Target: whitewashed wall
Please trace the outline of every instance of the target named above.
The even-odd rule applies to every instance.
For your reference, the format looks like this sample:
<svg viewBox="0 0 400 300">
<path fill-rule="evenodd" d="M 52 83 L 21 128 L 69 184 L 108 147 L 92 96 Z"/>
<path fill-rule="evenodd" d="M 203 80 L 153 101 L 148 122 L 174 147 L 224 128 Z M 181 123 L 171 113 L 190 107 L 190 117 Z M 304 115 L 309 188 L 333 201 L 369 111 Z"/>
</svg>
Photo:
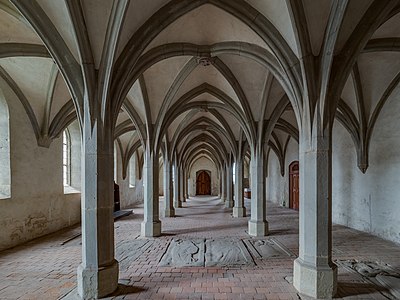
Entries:
<svg viewBox="0 0 400 300">
<path fill-rule="evenodd" d="M 349 133 L 336 121 L 333 132 L 333 222 L 377 235 L 400 244 L 400 123 L 398 119 L 400 112 L 400 95 L 398 87 L 397 92 L 388 100 L 379 117 L 372 136 L 369 155 L 369 167 L 366 174 L 362 174 L 357 165 L 357 155 Z"/>
<path fill-rule="evenodd" d="M 143 176 L 139 180 L 139 173 L 137 159 L 135 165 L 136 170 L 135 175 L 136 173 L 136 178 L 135 182 L 130 185 L 130 174 L 132 165 L 129 165 L 127 171 L 125 180 L 122 175 L 122 160 L 120 150 L 117 146 L 118 151 L 117 160 L 117 184 L 119 185 L 120 199 L 120 203 L 121 209 L 134 206 L 143 203 Z M 136 156 L 136 153 L 132 154 Z"/>
<path fill-rule="evenodd" d="M 290 139 L 287 150 L 285 158 L 285 172 L 284 176 L 281 176 L 280 169 L 279 161 L 277 157 L 273 151 L 270 152 L 268 164 L 268 175 L 266 179 L 266 199 L 271 202 L 276 203 L 282 206 L 289 207 L 289 165 L 294 161 L 298 161 L 298 144 L 294 139 Z"/>
<path fill-rule="evenodd" d="M 195 196 L 196 194 L 196 172 L 200 171 L 201 170 L 206 170 L 211 172 L 211 194 L 215 196 L 219 194 L 219 190 L 220 184 L 217 169 L 215 165 L 212 161 L 205 157 L 202 157 L 196 161 L 193 165 L 191 170 L 190 171 L 190 175 L 188 181 L 188 190 L 189 196 Z"/>
<path fill-rule="evenodd" d="M 0 250 L 14 246 L 35 238 L 80 222 L 80 193 L 70 194 L 64 194 L 62 172 L 62 138 L 55 139 L 49 148 L 38 147 L 36 139 L 28 118 L 20 102 L 10 89 L 0 79 L 0 85 L 8 104 L 10 116 L 11 177 L 11 198 L 0 200 Z"/>
</svg>

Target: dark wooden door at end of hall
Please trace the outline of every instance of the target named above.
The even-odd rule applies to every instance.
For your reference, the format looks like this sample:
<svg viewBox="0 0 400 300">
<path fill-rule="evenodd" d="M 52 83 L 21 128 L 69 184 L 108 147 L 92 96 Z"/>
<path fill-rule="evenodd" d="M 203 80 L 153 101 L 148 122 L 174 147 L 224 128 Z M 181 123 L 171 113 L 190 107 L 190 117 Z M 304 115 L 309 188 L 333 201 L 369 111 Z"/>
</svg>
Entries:
<svg viewBox="0 0 400 300">
<path fill-rule="evenodd" d="M 299 161 L 295 161 L 290 164 L 289 169 L 289 207 L 296 210 L 299 210 Z"/>
<path fill-rule="evenodd" d="M 203 171 L 199 173 L 196 180 L 196 195 L 211 195 L 211 180 L 210 175 L 205 171 Z"/>
</svg>

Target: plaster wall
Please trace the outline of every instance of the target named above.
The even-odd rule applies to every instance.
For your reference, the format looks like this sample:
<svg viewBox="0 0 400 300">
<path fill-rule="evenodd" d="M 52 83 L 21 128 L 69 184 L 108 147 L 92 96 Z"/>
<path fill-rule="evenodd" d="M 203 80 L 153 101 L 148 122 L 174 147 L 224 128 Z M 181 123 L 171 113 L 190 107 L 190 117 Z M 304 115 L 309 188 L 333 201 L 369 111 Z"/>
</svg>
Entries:
<svg viewBox="0 0 400 300">
<path fill-rule="evenodd" d="M 333 222 L 376 235 L 395 242 L 400 243 L 400 201 L 398 201 L 400 190 L 399 178 L 400 172 L 400 124 L 397 119 L 400 114 L 399 95 L 398 89 L 395 97 L 391 97 L 383 108 L 375 126 L 370 143 L 369 162 L 369 167 L 365 175 L 358 169 L 356 152 L 351 137 L 341 124 L 335 122 L 333 133 L 333 177 L 332 186 Z"/>
<path fill-rule="evenodd" d="M 190 172 L 188 180 L 188 191 L 189 197 L 192 197 L 196 195 L 196 173 L 201 170 L 211 171 L 211 194 L 216 196 L 219 194 L 220 186 L 219 182 L 219 178 L 216 166 L 215 165 L 211 160 L 205 157 L 201 157 L 193 164 L 191 169 Z"/>
<path fill-rule="evenodd" d="M 0 85 L 9 108 L 10 124 L 10 134 L 11 194 L 10 198 L 0 200 L 0 250 L 12 247 L 38 237 L 80 222 L 81 211 L 80 206 L 80 193 L 72 194 L 64 194 L 62 174 L 62 138 L 55 139 L 49 148 L 38 147 L 34 133 L 24 109 L 19 100 L 9 88 L 0 79 Z"/>
<path fill-rule="evenodd" d="M 273 151 L 270 152 L 268 164 L 268 175 L 266 179 L 266 199 L 271 202 L 276 203 L 282 206 L 289 207 L 289 165 L 294 161 L 298 160 L 298 144 L 294 139 L 290 139 L 287 148 L 285 158 L 285 170 L 284 176 L 281 175 L 279 161 L 276 155 Z"/>
<path fill-rule="evenodd" d="M 131 207 L 143 203 L 143 180 L 138 178 L 138 167 L 137 163 L 135 164 L 136 170 L 136 179 L 134 185 L 130 185 L 130 171 L 131 163 L 127 170 L 126 179 L 123 178 L 122 169 L 122 161 L 121 154 L 117 146 L 118 151 L 117 152 L 117 158 L 116 160 L 117 164 L 116 168 L 117 174 L 117 182 L 115 182 L 119 185 L 120 199 L 120 205 L 121 209 Z M 132 154 L 136 156 L 136 153 Z"/>
</svg>

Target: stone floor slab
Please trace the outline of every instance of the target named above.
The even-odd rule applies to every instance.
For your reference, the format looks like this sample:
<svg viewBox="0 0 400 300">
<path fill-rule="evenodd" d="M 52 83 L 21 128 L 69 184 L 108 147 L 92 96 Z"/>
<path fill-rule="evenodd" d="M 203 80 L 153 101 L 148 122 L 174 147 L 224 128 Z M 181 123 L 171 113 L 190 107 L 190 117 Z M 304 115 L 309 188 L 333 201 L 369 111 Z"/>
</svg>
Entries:
<svg viewBox="0 0 400 300">
<path fill-rule="evenodd" d="M 249 253 L 242 240 L 234 238 L 224 238 L 220 239 L 209 239 L 206 241 L 205 264 L 206 267 L 238 267 L 243 266 L 254 265 L 254 261 Z"/>
<path fill-rule="evenodd" d="M 173 239 L 170 243 L 167 251 L 160 262 L 159 266 L 187 267 L 189 266 L 196 267 L 203 267 L 205 264 L 204 260 L 205 244 L 204 239 Z"/>
</svg>

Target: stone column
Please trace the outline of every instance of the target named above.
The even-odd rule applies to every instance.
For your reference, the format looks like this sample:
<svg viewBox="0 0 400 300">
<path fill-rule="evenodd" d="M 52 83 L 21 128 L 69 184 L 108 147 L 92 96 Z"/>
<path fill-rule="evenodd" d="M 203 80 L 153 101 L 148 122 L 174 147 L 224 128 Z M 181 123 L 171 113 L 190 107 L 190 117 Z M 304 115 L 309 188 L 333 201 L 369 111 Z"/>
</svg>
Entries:
<svg viewBox="0 0 400 300">
<path fill-rule="evenodd" d="M 173 196 L 172 175 L 172 166 L 169 160 L 168 159 L 164 159 L 164 190 L 164 201 L 165 207 L 164 216 L 167 217 L 174 217 L 175 215 L 175 210 L 173 206 Z"/>
<path fill-rule="evenodd" d="M 228 208 L 233 208 L 234 204 L 233 197 L 233 167 L 231 162 L 229 162 L 226 169 L 227 169 L 226 178 L 226 199 L 225 206 Z"/>
<path fill-rule="evenodd" d="M 189 197 L 189 180 L 188 173 L 189 172 L 185 171 L 185 178 L 184 176 L 185 180 L 185 203 L 186 201 Z"/>
<path fill-rule="evenodd" d="M 118 263 L 114 258 L 114 230 L 113 209 L 114 205 L 113 196 L 113 179 L 114 151 L 113 134 L 110 129 L 100 128 L 101 126 L 97 120 L 92 126 L 90 116 L 86 112 L 83 129 L 82 156 L 82 200 L 81 204 L 82 212 L 82 262 L 77 269 L 78 293 L 82 299 L 95 299 L 103 297 L 115 291 L 118 284 L 118 276 L 119 270 Z"/>
<path fill-rule="evenodd" d="M 141 235 L 145 237 L 156 237 L 161 235 L 161 223 L 159 219 L 159 166 L 158 153 L 150 149 L 145 149 L 144 156 L 144 168 L 143 172 L 144 178 L 144 220 L 141 225 Z"/>
<path fill-rule="evenodd" d="M 179 170 L 179 179 L 180 183 L 179 184 L 180 188 L 180 192 L 179 194 L 181 203 L 184 202 L 186 202 L 184 191 L 184 172 L 183 167 L 180 167 Z"/>
<path fill-rule="evenodd" d="M 221 200 L 222 196 L 222 187 L 221 180 L 222 182 L 221 176 L 221 172 L 222 171 L 218 170 L 218 179 L 219 183 L 218 187 L 219 185 L 218 192 L 218 196 Z"/>
<path fill-rule="evenodd" d="M 251 217 L 248 224 L 249 226 L 248 231 L 249 235 L 256 236 L 266 236 L 268 233 L 268 223 L 266 219 L 265 178 L 264 169 L 264 151 L 262 146 L 252 149 L 251 158 Z"/>
<path fill-rule="evenodd" d="M 332 225 L 331 207 L 332 183 L 332 172 L 331 165 L 332 161 L 331 144 L 332 142 L 330 132 L 327 132 L 311 138 L 304 138 L 305 134 L 301 137 L 299 146 L 300 182 L 299 247 L 299 256 L 294 263 L 294 286 L 301 293 L 316 298 L 331 298 L 335 295 L 337 287 L 337 266 L 331 261 L 332 245 L 332 237 L 331 233 Z"/>
<path fill-rule="evenodd" d="M 186 202 L 187 196 L 188 187 L 187 186 L 187 179 L 186 172 L 184 168 L 182 168 L 182 202 Z"/>
<path fill-rule="evenodd" d="M 176 164 L 175 162 L 173 167 L 174 171 L 174 186 L 173 190 L 174 198 L 174 208 L 181 208 L 182 206 L 179 193 L 180 193 L 180 186 L 179 173 L 179 169 Z"/>
<path fill-rule="evenodd" d="M 225 174 L 226 174 L 225 170 L 225 166 L 223 165 L 221 168 L 220 185 L 221 183 L 221 203 L 223 203 L 224 204 L 226 200 L 226 178 Z"/>
<path fill-rule="evenodd" d="M 234 194 L 235 198 L 233 212 L 233 216 L 236 217 L 246 217 L 246 209 L 244 206 L 244 201 L 243 180 L 243 160 L 240 158 L 236 160 L 235 165 L 235 179 Z"/>
</svg>

